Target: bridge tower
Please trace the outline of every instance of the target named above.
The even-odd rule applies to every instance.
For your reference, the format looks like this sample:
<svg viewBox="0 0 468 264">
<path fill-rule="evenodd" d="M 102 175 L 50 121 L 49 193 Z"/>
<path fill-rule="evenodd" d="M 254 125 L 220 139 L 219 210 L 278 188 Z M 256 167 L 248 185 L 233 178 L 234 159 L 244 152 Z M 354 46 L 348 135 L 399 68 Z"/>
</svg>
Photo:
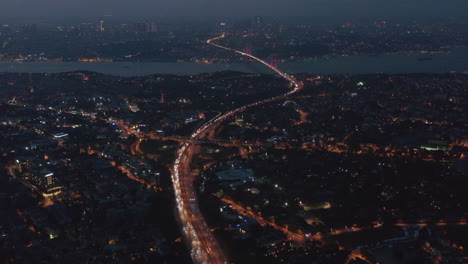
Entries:
<svg viewBox="0 0 468 264">
<path fill-rule="evenodd" d="M 253 50 L 252 45 L 250 44 L 246 44 L 245 49 L 245 53 L 252 54 Z"/>
<path fill-rule="evenodd" d="M 253 49 L 251 44 L 247 44 L 245 47 L 245 53 L 252 55 L 253 55 Z M 247 62 L 248 61 L 252 61 L 253 60 L 249 57 L 246 57 Z"/>
<path fill-rule="evenodd" d="M 278 68 L 278 64 L 279 62 L 278 58 L 276 54 L 272 54 L 271 56 L 270 54 L 270 64 L 273 68 L 277 69 Z"/>
<path fill-rule="evenodd" d="M 30 93 L 34 93 L 35 91 L 32 79 L 32 73 L 29 73 L 29 83 Z"/>
</svg>

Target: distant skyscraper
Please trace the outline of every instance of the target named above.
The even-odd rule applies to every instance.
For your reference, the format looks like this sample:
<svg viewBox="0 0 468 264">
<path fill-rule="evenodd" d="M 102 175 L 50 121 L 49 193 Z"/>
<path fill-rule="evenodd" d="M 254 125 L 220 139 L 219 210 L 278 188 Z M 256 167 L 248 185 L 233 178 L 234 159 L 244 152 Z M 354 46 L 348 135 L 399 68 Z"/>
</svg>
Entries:
<svg viewBox="0 0 468 264">
<path fill-rule="evenodd" d="M 158 31 L 158 28 L 156 23 L 151 21 L 147 21 L 145 22 L 139 22 L 134 24 L 134 28 L 136 32 L 145 33 L 154 33 Z"/>
<path fill-rule="evenodd" d="M 262 30 L 264 25 L 263 26 L 264 21 L 263 23 L 263 18 L 260 16 L 256 16 L 254 19 L 254 30 L 259 31 L 261 31 Z"/>
<path fill-rule="evenodd" d="M 157 32 L 157 24 L 154 22 L 145 22 L 146 28 L 146 32 L 153 33 Z"/>
<path fill-rule="evenodd" d="M 257 25 L 261 25 L 263 22 L 263 18 L 260 16 L 256 16 L 255 18 L 255 22 Z"/>
<path fill-rule="evenodd" d="M 219 25 L 219 29 L 221 33 L 223 33 L 227 31 L 227 23 L 225 22 L 220 22 Z"/>
<path fill-rule="evenodd" d="M 104 27 L 104 21 L 103 22 L 101 19 L 100 24 L 99 30 L 101 31 L 104 31 L 105 30 Z"/>
</svg>

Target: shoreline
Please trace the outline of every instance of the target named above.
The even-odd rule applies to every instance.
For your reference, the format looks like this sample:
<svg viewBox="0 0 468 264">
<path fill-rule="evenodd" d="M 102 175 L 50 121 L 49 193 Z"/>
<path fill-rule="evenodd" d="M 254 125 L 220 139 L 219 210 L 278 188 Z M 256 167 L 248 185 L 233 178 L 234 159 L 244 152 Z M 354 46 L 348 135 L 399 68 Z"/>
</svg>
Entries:
<svg viewBox="0 0 468 264">
<path fill-rule="evenodd" d="M 0 63 L 39 63 L 43 62 L 48 63 L 88 63 L 92 64 L 107 63 L 190 63 L 204 65 L 204 64 L 231 63 L 243 63 L 243 60 L 235 60 L 231 61 L 220 59 L 214 59 L 209 61 L 205 59 L 189 60 L 174 58 L 165 58 L 142 60 L 125 60 L 121 58 L 80 58 L 72 60 L 68 60 L 46 59 L 45 58 L 40 60 L 24 60 L 20 59 L 0 60 Z M 448 49 L 431 51 L 426 50 L 406 51 L 399 51 L 383 53 L 366 53 L 344 54 L 338 54 L 334 53 L 316 57 L 289 59 L 280 59 L 281 62 L 286 62 L 290 63 L 323 60 L 325 60 L 343 57 L 374 57 L 398 55 L 406 55 L 410 56 L 415 55 L 428 55 L 451 54 L 460 49 L 468 49 L 468 46 L 455 46 Z"/>
</svg>

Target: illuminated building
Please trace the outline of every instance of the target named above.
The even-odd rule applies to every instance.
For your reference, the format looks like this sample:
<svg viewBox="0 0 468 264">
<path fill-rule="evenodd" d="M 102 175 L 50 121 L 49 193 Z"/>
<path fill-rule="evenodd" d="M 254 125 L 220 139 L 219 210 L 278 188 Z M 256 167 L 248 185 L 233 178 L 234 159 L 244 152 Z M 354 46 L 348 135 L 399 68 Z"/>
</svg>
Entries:
<svg viewBox="0 0 468 264">
<path fill-rule="evenodd" d="M 33 158 L 18 157 L 15 161 L 14 168 L 16 169 L 18 178 L 21 179 L 24 184 L 37 191 L 44 197 L 49 197 L 54 196 L 60 194 L 63 187 L 59 185 L 59 182 L 55 175 L 52 171 L 48 169 L 44 169 L 37 159 Z"/>
<path fill-rule="evenodd" d="M 21 173 L 26 172 L 24 171 L 28 170 L 32 167 L 33 163 L 32 163 L 31 159 L 24 157 L 18 157 L 15 161 L 15 166 L 17 170 Z"/>
<path fill-rule="evenodd" d="M 31 182 L 38 190 L 44 197 L 48 197 L 60 194 L 61 192 L 62 186 L 59 186 L 58 181 L 55 175 L 52 171 L 45 169 L 46 170 L 41 170 L 38 174 L 37 172 L 32 174 Z"/>
</svg>

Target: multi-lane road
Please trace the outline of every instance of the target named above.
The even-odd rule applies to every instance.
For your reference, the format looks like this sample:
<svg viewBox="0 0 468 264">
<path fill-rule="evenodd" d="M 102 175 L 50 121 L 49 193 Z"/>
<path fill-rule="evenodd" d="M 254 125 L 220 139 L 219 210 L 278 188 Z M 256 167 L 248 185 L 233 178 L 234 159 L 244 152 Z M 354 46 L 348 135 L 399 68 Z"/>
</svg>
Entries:
<svg viewBox="0 0 468 264">
<path fill-rule="evenodd" d="M 229 262 L 214 236 L 208 227 L 199 208 L 194 185 L 194 180 L 196 176 L 191 169 L 191 164 L 193 156 L 197 151 L 198 146 L 194 142 L 205 137 L 214 135 L 215 128 L 227 119 L 235 114 L 242 112 L 252 107 L 282 99 L 302 89 L 303 84 L 297 81 L 291 76 L 277 69 L 263 60 L 247 53 L 213 43 L 215 41 L 225 37 L 223 33 L 221 36 L 207 40 L 207 43 L 219 48 L 235 52 L 243 56 L 246 56 L 265 65 L 283 78 L 289 81 L 292 87 L 290 91 L 282 95 L 269 98 L 246 105 L 228 112 L 219 114 L 199 128 L 189 137 L 193 140 L 184 143 L 182 147 L 178 150 L 171 177 L 176 198 L 176 202 L 183 233 L 188 245 L 192 259 L 194 263 L 227 263 Z"/>
</svg>

